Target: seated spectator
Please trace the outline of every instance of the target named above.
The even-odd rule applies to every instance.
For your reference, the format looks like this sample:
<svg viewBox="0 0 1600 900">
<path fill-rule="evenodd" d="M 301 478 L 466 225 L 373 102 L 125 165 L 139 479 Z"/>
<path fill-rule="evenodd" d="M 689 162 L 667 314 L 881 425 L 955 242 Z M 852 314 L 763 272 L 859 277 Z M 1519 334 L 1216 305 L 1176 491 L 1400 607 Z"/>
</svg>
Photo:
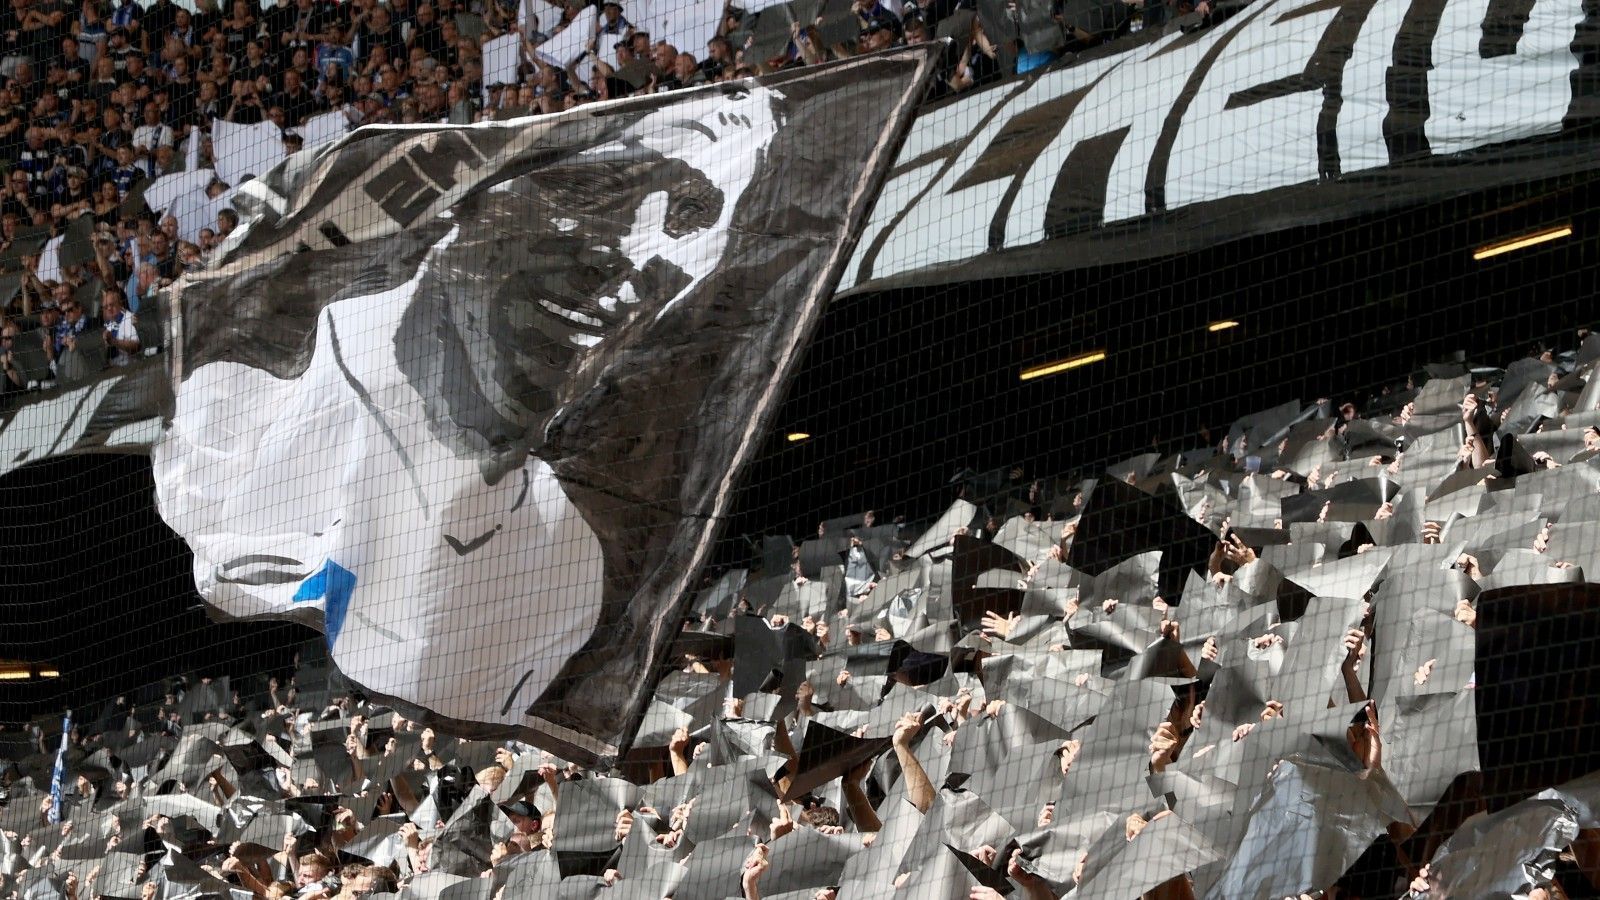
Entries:
<svg viewBox="0 0 1600 900">
<path fill-rule="evenodd" d="M 154 103 L 147 103 L 144 108 L 142 124 L 133 131 L 132 144 L 137 159 L 144 162 L 148 172 L 153 164 L 156 148 L 173 145 L 174 139 L 172 128 L 162 121 L 160 108 Z"/>
<path fill-rule="evenodd" d="M 143 305 L 146 300 L 150 299 L 161 286 L 163 281 L 155 265 L 141 261 L 136 266 L 132 275 L 127 281 L 123 291 L 126 301 L 126 308 L 136 313 Z"/>
<path fill-rule="evenodd" d="M 447 93 L 448 107 L 448 114 L 447 119 L 450 124 L 469 124 L 477 119 L 478 112 L 477 105 L 464 83 L 458 80 L 450 85 Z"/>
<path fill-rule="evenodd" d="M 295 73 L 303 85 L 308 87 L 316 83 L 318 76 L 316 71 L 312 64 L 312 48 L 306 47 L 297 47 L 289 53 L 289 62 L 275 78 L 273 84 L 278 91 L 282 91 L 284 87 L 284 75 L 290 72 Z"/>
<path fill-rule="evenodd" d="M 234 63 L 231 57 L 220 50 L 213 50 L 209 58 L 204 62 L 196 73 L 196 80 L 202 85 L 209 83 L 213 84 L 219 94 L 223 93 L 231 79 Z"/>
<path fill-rule="evenodd" d="M 0 216 L 11 217 L 15 220 L 35 225 L 35 218 L 39 214 L 35 207 L 28 173 L 21 170 L 13 170 L 6 178 L 4 190 L 0 190 Z"/>
<path fill-rule="evenodd" d="M 141 350 L 140 341 L 137 331 L 135 315 L 123 307 L 124 299 L 122 291 L 110 286 L 101 288 L 101 313 L 105 342 L 108 349 L 110 366 L 128 366 Z"/>
<path fill-rule="evenodd" d="M 246 125 L 257 124 L 267 119 L 261 95 L 261 86 L 256 81 L 244 80 L 235 80 L 233 84 L 233 94 L 226 118 L 230 122 Z"/>
<path fill-rule="evenodd" d="M 120 210 L 122 196 L 115 182 L 108 177 L 97 183 L 93 200 L 92 211 L 97 226 L 114 226 L 120 217 Z"/>
<path fill-rule="evenodd" d="M 126 39 L 130 34 L 137 33 L 144 12 L 142 6 L 135 0 L 118 0 L 111 13 L 107 26 L 109 34 L 113 36 L 121 36 Z"/>
<path fill-rule="evenodd" d="M 102 101 L 108 98 L 113 94 L 120 83 L 113 58 L 107 53 L 102 53 L 98 58 L 94 66 L 93 75 L 85 87 L 84 92 L 86 96 Z"/>
<path fill-rule="evenodd" d="M 322 40 L 316 47 L 314 63 L 317 71 L 324 78 L 329 77 L 329 67 L 333 66 L 338 71 L 338 77 L 341 82 L 350 77 L 354 63 L 354 54 L 346 43 L 344 26 L 337 21 L 331 20 L 326 24 Z"/>
<path fill-rule="evenodd" d="M 175 147 L 170 144 L 156 148 L 153 163 L 150 164 L 148 174 L 153 178 L 158 178 L 182 170 L 178 160 Z"/>
<path fill-rule="evenodd" d="M 10 249 L 17 238 L 20 226 L 18 216 L 14 213 L 0 213 L 0 253 Z M 0 195 L 4 195 L 4 189 L 0 189 Z"/>
<path fill-rule="evenodd" d="M 128 10 L 140 10 L 139 4 L 131 0 L 123 0 L 113 11 L 103 54 L 111 60 L 114 74 L 120 78 L 127 72 L 127 64 L 130 58 L 139 55 L 139 49 L 135 46 L 133 36 L 136 32 L 136 20 L 131 27 L 128 23 L 119 23 L 119 19 L 129 16 Z"/>
<path fill-rule="evenodd" d="M 217 82 L 201 82 L 194 111 L 189 126 L 209 132 L 214 121 L 225 117 L 228 109 L 228 102 L 218 94 Z"/>
<path fill-rule="evenodd" d="M 15 395 L 27 390 L 27 379 L 18 366 L 14 357 L 14 350 L 21 333 L 15 323 L 7 319 L 0 327 L 0 409 L 8 405 Z"/>
<path fill-rule="evenodd" d="M 663 40 L 656 43 L 649 49 L 649 58 L 654 72 L 658 80 L 663 82 L 670 77 L 675 66 L 678 53 L 677 49 L 669 43 Z"/>
<path fill-rule="evenodd" d="M 82 168 L 75 166 L 64 170 L 64 177 L 61 182 L 53 187 L 51 214 L 57 220 L 69 219 L 90 210 L 94 202 L 88 186 L 87 172 Z"/>
<path fill-rule="evenodd" d="M 44 305 L 41 321 L 40 338 L 52 373 L 56 373 L 58 360 L 65 354 L 77 348 L 77 339 L 90 325 L 80 305 L 68 296 L 64 303 L 52 301 Z M 56 285 L 50 285 L 53 294 L 60 288 Z"/>
<path fill-rule="evenodd" d="M 425 55 L 437 59 L 441 58 L 441 52 L 447 45 L 444 34 L 433 7 L 430 3 L 423 3 L 416 9 L 416 21 L 407 40 L 408 47 L 422 50 Z"/>
<path fill-rule="evenodd" d="M 671 70 L 665 79 L 661 82 L 660 87 L 665 90 L 694 86 L 706 82 L 706 77 L 695 58 L 690 53 L 678 53 L 674 59 Z"/>
<path fill-rule="evenodd" d="M 266 57 L 263 43 L 258 40 L 251 40 L 246 45 L 243 59 L 236 65 L 231 74 L 232 82 L 269 83 L 275 74 L 274 68 Z"/>
<path fill-rule="evenodd" d="M 283 73 L 283 89 L 273 99 L 273 105 L 283 110 L 283 127 L 292 128 L 297 127 L 306 119 L 315 113 L 317 103 L 315 95 L 306 87 L 297 71 L 290 69 Z"/>
<path fill-rule="evenodd" d="M 135 151 L 131 143 L 116 148 L 116 166 L 109 175 L 110 180 L 115 186 L 120 197 L 125 199 L 133 186 L 146 176 L 146 171 L 135 162 Z"/>
<path fill-rule="evenodd" d="M 128 59 L 122 85 L 132 90 L 132 98 L 142 103 L 152 98 L 154 94 L 157 79 L 147 71 L 145 61 L 142 56 L 135 55 Z"/>
<path fill-rule="evenodd" d="M 246 0 L 234 0 L 227 18 L 223 19 L 220 25 L 228 53 L 238 55 L 244 52 L 246 44 L 256 37 L 259 30 L 259 21 Z"/>
</svg>

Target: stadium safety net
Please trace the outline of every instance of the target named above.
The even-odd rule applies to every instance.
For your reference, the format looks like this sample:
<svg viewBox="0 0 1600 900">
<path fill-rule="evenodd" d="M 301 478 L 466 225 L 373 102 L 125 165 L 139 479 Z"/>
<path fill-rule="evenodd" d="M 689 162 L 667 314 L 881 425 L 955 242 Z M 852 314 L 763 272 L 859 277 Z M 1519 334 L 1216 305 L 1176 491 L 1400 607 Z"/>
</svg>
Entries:
<svg viewBox="0 0 1600 900">
<path fill-rule="evenodd" d="M 0 899 L 435 898 L 1151 898 L 1576 898 L 1600 893 L 1600 354 L 1593 303 L 1600 266 L 1600 5 L 1588 0 L 329 0 L 12 0 L 0 31 Z"/>
</svg>

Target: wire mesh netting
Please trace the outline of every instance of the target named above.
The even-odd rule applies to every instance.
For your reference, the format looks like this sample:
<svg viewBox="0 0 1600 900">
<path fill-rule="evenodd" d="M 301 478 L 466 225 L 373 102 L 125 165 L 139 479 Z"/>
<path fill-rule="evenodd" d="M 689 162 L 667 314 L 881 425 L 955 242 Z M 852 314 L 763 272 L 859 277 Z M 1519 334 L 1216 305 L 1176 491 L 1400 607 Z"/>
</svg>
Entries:
<svg viewBox="0 0 1600 900">
<path fill-rule="evenodd" d="M 1595 197 L 1596 6 L 1574 0 L 1047 2 L 1043 0 L 544 3 L 289 0 L 275 5 L 16 0 L 0 17 L 0 289 L 5 305 L 0 440 L 0 897 L 27 898 L 939 898 L 1579 898 L 1600 891 L 1592 644 L 1600 635 L 1600 335 L 1591 334 L 1600 229 Z"/>
</svg>

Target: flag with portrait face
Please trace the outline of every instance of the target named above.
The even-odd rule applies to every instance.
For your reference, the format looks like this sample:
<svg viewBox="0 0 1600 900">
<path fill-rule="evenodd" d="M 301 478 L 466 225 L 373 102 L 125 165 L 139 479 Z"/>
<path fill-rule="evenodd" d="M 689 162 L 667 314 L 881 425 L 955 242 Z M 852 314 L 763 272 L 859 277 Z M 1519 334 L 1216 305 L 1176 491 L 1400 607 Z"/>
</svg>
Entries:
<svg viewBox="0 0 1600 900">
<path fill-rule="evenodd" d="M 172 315 L 174 406 L 153 458 L 161 515 L 193 548 L 199 593 L 223 616 L 301 620 L 323 629 L 339 668 L 371 695 L 471 736 L 523 735 L 581 757 L 608 758 L 627 744 L 744 464 L 751 458 L 841 270 L 929 75 L 927 49 L 902 51 L 757 82 L 725 84 L 579 108 L 560 115 L 468 126 L 367 128 L 295 157 L 238 193 L 243 222 L 210 266 L 177 284 Z"/>
</svg>

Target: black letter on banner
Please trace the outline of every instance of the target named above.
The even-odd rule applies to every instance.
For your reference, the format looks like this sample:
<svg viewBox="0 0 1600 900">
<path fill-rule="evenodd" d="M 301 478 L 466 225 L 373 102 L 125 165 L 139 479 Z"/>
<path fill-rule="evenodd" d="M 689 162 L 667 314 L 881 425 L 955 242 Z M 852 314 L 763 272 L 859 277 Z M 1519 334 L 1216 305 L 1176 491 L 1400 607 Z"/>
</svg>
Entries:
<svg viewBox="0 0 1600 900">
<path fill-rule="evenodd" d="M 1431 113 L 1428 91 L 1428 73 L 1432 66 L 1432 47 L 1448 0 L 1412 0 L 1396 35 L 1393 47 L 1393 62 L 1385 79 L 1389 111 L 1382 124 L 1391 164 L 1431 155 L 1431 147 L 1426 137 L 1425 124 Z"/>
<path fill-rule="evenodd" d="M 1259 16 L 1272 6 L 1268 3 L 1259 6 L 1247 15 L 1239 25 L 1221 35 L 1199 60 L 1167 114 L 1151 155 L 1145 186 L 1147 213 L 1165 210 L 1165 187 L 1171 155 L 1183 117 L 1197 95 L 1204 79 L 1228 45 Z"/>
<path fill-rule="evenodd" d="M 1319 172 L 1321 178 L 1335 178 L 1342 174 L 1342 162 L 1338 144 L 1337 123 L 1342 104 L 1342 82 L 1344 70 L 1352 54 L 1354 45 L 1376 0 L 1316 0 L 1309 4 L 1284 14 L 1275 20 L 1276 24 L 1331 9 L 1337 10 L 1301 73 L 1262 83 L 1231 94 L 1224 109 L 1238 108 L 1304 91 L 1322 89 L 1324 97 L 1317 125 Z"/>
<path fill-rule="evenodd" d="M 1084 97 L 1103 79 L 1104 74 L 1089 85 L 1043 103 L 1017 114 L 1007 121 L 972 166 L 951 188 L 951 192 L 1009 177 L 1011 183 L 999 202 L 990 223 L 987 245 L 991 251 L 1004 247 L 1008 219 L 1024 177 L 1043 151 L 1057 136 Z"/>
<path fill-rule="evenodd" d="M 990 120 L 1000 113 L 1008 101 L 1031 85 L 1031 81 L 1023 80 L 1003 96 L 998 96 L 972 127 L 950 141 L 923 155 L 911 160 L 899 161 L 889 174 L 890 180 L 905 172 L 940 159 L 942 163 L 929 179 L 927 184 L 885 224 L 862 253 L 857 275 L 857 283 L 865 283 L 873 278 L 873 271 L 877 257 L 905 219 L 935 187 Z M 1001 90 L 996 88 L 995 93 L 1000 94 Z"/>
<path fill-rule="evenodd" d="M 1053 239 L 1098 226 L 1103 222 L 1109 173 L 1124 140 L 1131 129 L 1130 125 L 1084 140 L 1076 144 L 1068 155 L 1052 188 L 1043 223 L 1044 238 Z"/>
<path fill-rule="evenodd" d="M 401 227 L 408 225 L 447 190 L 455 186 L 455 166 L 460 161 L 476 162 L 476 156 L 463 137 L 455 132 L 442 132 L 437 137 L 431 150 L 417 145 L 364 185 L 365 192 Z"/>
<path fill-rule="evenodd" d="M 1485 59 L 1515 54 L 1517 48 L 1536 0 L 1490 0 L 1481 24 L 1481 34 L 1479 46 L 1480 57 Z"/>
<path fill-rule="evenodd" d="M 458 132 L 447 131 L 438 133 L 431 149 L 419 144 L 412 147 L 406 154 L 420 172 L 437 186 L 446 191 L 456 185 L 455 171 L 458 164 L 463 163 L 473 166 L 477 161 L 477 153 Z"/>
<path fill-rule="evenodd" d="M 1563 121 L 1563 127 L 1569 129 L 1591 123 L 1600 117 L 1600 0 L 1583 0 L 1584 20 L 1576 26 L 1570 49 L 1579 64 L 1570 75 L 1572 96 L 1567 113 Z"/>
<path fill-rule="evenodd" d="M 399 227 L 404 227 L 436 200 L 442 194 L 428 183 L 407 158 L 403 157 L 392 163 L 380 173 L 367 181 L 363 189 Z"/>
</svg>

